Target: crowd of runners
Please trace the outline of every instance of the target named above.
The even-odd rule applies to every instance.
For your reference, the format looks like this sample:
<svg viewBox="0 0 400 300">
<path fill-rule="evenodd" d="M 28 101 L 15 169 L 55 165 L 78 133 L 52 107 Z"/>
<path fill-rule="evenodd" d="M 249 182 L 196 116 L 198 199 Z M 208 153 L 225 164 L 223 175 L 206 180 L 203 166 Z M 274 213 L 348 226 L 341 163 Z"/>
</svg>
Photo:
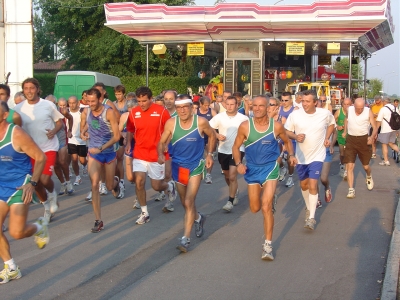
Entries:
<svg viewBox="0 0 400 300">
<path fill-rule="evenodd" d="M 22 92 L 11 97 L 9 87 L 0 84 L 0 223 L 3 227 L 8 215 L 9 233 L 15 240 L 33 236 L 38 247 L 43 249 L 49 241 L 49 224 L 58 209 L 58 196 L 74 194 L 74 187 L 83 184 L 85 174 L 89 176 L 92 191 L 86 196 L 86 201 L 91 202 L 95 220 L 90 232 L 99 233 L 104 227 L 101 212 L 101 196 L 111 192 L 116 199 L 125 198 L 125 189 L 134 188 L 133 208 L 141 211 L 135 223 L 141 225 L 151 221 L 145 185 L 148 176 L 153 190 L 158 192 L 155 201 L 165 201 L 163 212 L 172 213 L 178 194 L 185 211 L 183 235 L 176 248 L 186 253 L 190 247 L 192 227 L 197 238 L 203 237 L 206 216 L 196 208 L 196 199 L 201 183 L 212 184 L 213 180 L 211 173 L 216 159 L 228 189 L 227 202 L 221 209 L 230 213 L 239 202 L 238 174 L 242 174 L 248 186 L 249 207 L 252 212 L 262 211 L 265 239 L 262 249 L 262 260 L 275 260 L 272 247 L 277 184 L 281 181 L 287 188 L 297 189 L 293 175 L 297 171 L 300 190 L 305 203 L 305 228 L 313 231 L 316 227 L 315 215 L 323 200 L 327 203 L 332 201 L 329 172 L 336 141 L 339 145 L 340 163 L 340 174 L 349 186 L 347 198 L 355 198 L 354 179 L 354 167 L 357 156 L 366 172 L 366 188 L 371 191 L 374 185 L 369 161 L 376 158 L 376 139 L 382 144 L 382 167 L 389 167 L 389 147 L 398 160 L 399 149 L 396 143 L 398 132 L 392 118 L 394 112 L 399 112 L 398 100 L 383 99 L 377 95 L 373 106 L 367 107 L 363 98 L 343 99 L 341 108 L 334 113 L 325 96 L 318 98 L 313 90 L 298 92 L 293 102 L 291 93 L 285 91 L 278 99 L 269 95 L 249 96 L 225 91 L 213 101 L 204 96 L 179 95 L 172 89 L 155 96 L 148 87 L 140 87 L 134 92 L 127 93 L 123 85 L 114 87 L 116 102 L 109 100 L 104 84 L 100 82 L 82 93 L 81 100 L 75 96 L 57 99 L 51 94 L 42 100 L 39 82 L 34 78 L 28 78 L 22 84 Z M 0 284 L 20 278 L 21 272 L 11 255 L 9 244 L 5 235 L 0 233 L 0 254 L 5 266 L 0 275 Z M 32 224 L 26 224 L 30 202 L 43 203 L 44 215 Z M 60 182 L 60 191 L 56 191 L 53 172 Z"/>
</svg>

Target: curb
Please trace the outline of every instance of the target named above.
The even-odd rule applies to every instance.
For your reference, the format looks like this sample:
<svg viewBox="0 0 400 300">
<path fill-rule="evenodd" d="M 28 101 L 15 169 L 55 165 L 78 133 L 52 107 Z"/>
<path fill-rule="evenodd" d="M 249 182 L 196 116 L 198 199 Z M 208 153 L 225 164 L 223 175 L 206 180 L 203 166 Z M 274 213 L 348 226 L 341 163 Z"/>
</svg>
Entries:
<svg viewBox="0 0 400 300">
<path fill-rule="evenodd" d="M 396 299 L 397 295 L 397 290 L 399 275 L 400 249 L 400 206 L 398 201 L 394 221 L 394 227 L 389 250 L 388 257 L 386 265 L 385 277 L 384 278 L 381 296 L 380 300 L 392 300 Z M 400 198 L 397 200 L 400 201 Z"/>
</svg>

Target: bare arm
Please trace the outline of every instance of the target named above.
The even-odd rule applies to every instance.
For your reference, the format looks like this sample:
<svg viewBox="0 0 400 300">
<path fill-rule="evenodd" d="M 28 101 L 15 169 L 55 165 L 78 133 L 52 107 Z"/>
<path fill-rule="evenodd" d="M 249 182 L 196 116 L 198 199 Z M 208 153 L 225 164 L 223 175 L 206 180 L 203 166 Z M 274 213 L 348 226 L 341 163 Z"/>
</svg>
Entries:
<svg viewBox="0 0 400 300">
<path fill-rule="evenodd" d="M 200 130 L 208 136 L 208 144 L 206 160 L 206 168 L 210 168 L 214 163 L 212 156 L 213 151 L 214 152 L 216 144 L 216 137 L 215 132 L 211 127 L 206 119 L 202 118 L 199 118 L 199 126 Z"/>
<path fill-rule="evenodd" d="M 108 102 L 107 100 L 106 104 L 111 107 L 114 113 L 116 118 L 114 119 L 118 121 L 119 121 L 121 116 L 119 112 L 119 111 L 115 105 L 112 101 L 108 99 Z"/>
<path fill-rule="evenodd" d="M 20 114 L 14 111 L 13 118 L 13 122 L 14 124 L 19 126 L 22 127 L 22 120 Z"/>
<path fill-rule="evenodd" d="M 236 167 L 237 165 L 237 170 L 239 174 L 245 174 L 246 172 L 247 167 L 243 164 L 242 165 L 241 157 L 240 148 L 243 143 L 247 137 L 247 133 L 249 129 L 249 121 L 245 121 L 240 124 L 238 131 L 234 144 L 232 148 L 232 154 Z"/>
<path fill-rule="evenodd" d="M 371 108 L 370 111 L 370 115 L 369 113 L 370 123 L 373 129 L 371 136 L 371 137 L 374 141 L 377 137 L 377 133 L 378 129 L 377 122 L 374 117 L 374 113 L 373 115 Z M 379 124 L 380 126 L 380 121 Z"/>
<path fill-rule="evenodd" d="M 161 164 L 165 163 L 165 156 L 164 151 L 166 148 L 171 138 L 172 133 L 175 122 L 175 118 L 173 118 L 168 120 L 165 124 L 163 133 L 157 146 L 158 159 L 158 163 Z"/>
<path fill-rule="evenodd" d="M 294 166 L 297 164 L 297 160 L 294 153 L 293 145 L 287 134 L 287 132 L 291 132 L 286 130 L 285 129 L 282 124 L 278 123 L 280 122 L 275 122 L 274 125 L 275 135 L 280 138 L 283 142 L 285 146 L 288 153 L 288 161 L 290 165 Z"/>
<path fill-rule="evenodd" d="M 86 108 L 82 111 L 81 116 L 80 131 L 81 139 L 82 139 L 86 141 L 89 137 L 87 133 L 88 128 L 87 127 L 87 118 L 88 108 Z"/>
</svg>

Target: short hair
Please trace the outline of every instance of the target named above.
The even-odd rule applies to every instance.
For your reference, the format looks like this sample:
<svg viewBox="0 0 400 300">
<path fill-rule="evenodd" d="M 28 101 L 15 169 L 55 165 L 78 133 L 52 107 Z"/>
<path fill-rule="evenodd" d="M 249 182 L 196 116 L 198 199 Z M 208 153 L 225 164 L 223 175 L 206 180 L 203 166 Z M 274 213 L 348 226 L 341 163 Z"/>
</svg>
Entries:
<svg viewBox="0 0 400 300">
<path fill-rule="evenodd" d="M 127 99 L 136 99 L 136 94 L 133 92 L 129 92 L 126 96 Z"/>
<path fill-rule="evenodd" d="M 4 84 L 0 84 L 0 89 L 6 90 L 5 91 L 7 96 L 10 97 L 10 90 L 9 86 Z"/>
<path fill-rule="evenodd" d="M 7 102 L 3 101 L 0 101 L 0 105 L 2 110 L 5 112 L 9 112 L 9 108 Z"/>
<path fill-rule="evenodd" d="M 188 94 L 181 94 L 179 95 L 178 95 L 176 100 L 191 99 L 193 98 Z"/>
<path fill-rule="evenodd" d="M 280 104 L 280 100 L 278 98 L 274 97 L 270 97 L 268 100 L 268 105 L 269 105 L 271 100 L 275 100 L 278 107 Z"/>
<path fill-rule="evenodd" d="M 176 91 L 172 90 L 165 90 L 162 94 L 165 98 L 165 94 L 168 93 L 173 93 L 175 101 L 177 99 L 177 95 Z"/>
<path fill-rule="evenodd" d="M 375 95 L 374 97 L 374 101 L 375 100 L 381 99 L 381 96 L 379 95 Z"/>
<path fill-rule="evenodd" d="M 191 104 L 194 105 L 200 106 L 200 103 L 197 101 L 195 101 Z"/>
<path fill-rule="evenodd" d="M 49 100 L 53 102 L 53 103 L 57 103 L 57 99 L 54 95 L 50 94 L 44 98 L 46 99 L 44 100 Z"/>
<path fill-rule="evenodd" d="M 60 102 L 64 102 L 68 103 L 67 99 L 63 97 L 61 97 L 57 100 L 59 101 L 55 101 L 58 103 Z"/>
<path fill-rule="evenodd" d="M 393 103 L 394 102 L 399 102 L 399 99 L 394 99 Z"/>
<path fill-rule="evenodd" d="M 25 100 L 25 97 L 22 91 L 18 91 L 20 92 L 15 93 L 14 98 L 14 100 L 19 97 L 23 97 Z"/>
<path fill-rule="evenodd" d="M 132 108 L 137 106 L 138 105 L 136 99 L 130 99 L 126 101 L 126 104 L 127 108 Z"/>
<path fill-rule="evenodd" d="M 302 92 L 303 97 L 304 96 L 308 96 L 311 95 L 313 96 L 313 100 L 315 103 L 318 99 L 316 92 L 313 90 L 309 89 Z"/>
<path fill-rule="evenodd" d="M 101 95 L 100 90 L 99 92 L 96 88 L 92 88 L 87 91 L 87 95 L 95 95 L 97 98 L 98 99 L 102 98 L 101 97 Z"/>
<path fill-rule="evenodd" d="M 114 87 L 114 92 L 122 92 L 124 95 L 126 90 L 125 87 L 123 85 L 118 85 Z"/>
<path fill-rule="evenodd" d="M 286 91 L 282 93 L 281 96 L 287 96 L 291 97 L 292 96 L 291 92 L 286 92 Z"/>
<path fill-rule="evenodd" d="M 240 92 L 236 92 L 232 94 L 232 96 L 237 97 L 243 98 L 242 97 L 242 93 Z"/>
<path fill-rule="evenodd" d="M 251 100 L 251 96 L 248 94 L 247 94 L 243 96 L 243 99 L 247 99 Z"/>
<path fill-rule="evenodd" d="M 27 83 L 31 83 L 36 86 L 37 90 L 38 88 L 38 94 L 36 95 L 40 96 L 41 94 L 40 84 L 38 80 L 35 78 L 28 78 L 23 81 L 21 87 L 22 85 L 22 89 L 23 89 L 25 84 Z"/>
<path fill-rule="evenodd" d="M 82 95 L 87 94 L 87 90 L 86 90 L 82 91 L 81 97 L 82 96 L 84 96 Z"/>
<path fill-rule="evenodd" d="M 237 99 L 233 96 L 228 96 L 225 101 L 230 100 L 235 100 L 236 104 L 238 104 L 237 101 Z"/>
<path fill-rule="evenodd" d="M 302 96 L 305 94 L 301 91 L 297 91 L 299 92 L 295 93 L 296 96 Z"/>
<path fill-rule="evenodd" d="M 152 94 L 153 96 L 151 89 L 149 87 L 145 86 L 142 86 L 138 88 L 137 89 L 135 93 L 137 98 L 138 97 L 146 96 L 149 98 L 147 99 L 152 99 Z"/>
<path fill-rule="evenodd" d="M 268 92 L 266 92 L 264 96 L 267 98 L 268 98 L 272 97 L 272 93 Z"/>
<path fill-rule="evenodd" d="M 211 101 L 209 97 L 205 96 L 201 97 L 199 100 L 200 104 L 204 105 L 205 102 L 211 103 Z"/>
<path fill-rule="evenodd" d="M 382 100 L 385 102 L 386 101 L 390 103 L 391 101 L 391 99 L 389 97 L 385 96 L 385 98 L 384 96 Z"/>
<path fill-rule="evenodd" d="M 163 96 L 159 95 L 155 97 L 154 102 L 158 101 L 162 101 L 164 104 L 164 100 Z"/>
<path fill-rule="evenodd" d="M 91 87 L 93 88 L 98 87 L 102 87 L 105 91 L 106 88 L 105 84 L 101 82 L 97 82 Z"/>
</svg>

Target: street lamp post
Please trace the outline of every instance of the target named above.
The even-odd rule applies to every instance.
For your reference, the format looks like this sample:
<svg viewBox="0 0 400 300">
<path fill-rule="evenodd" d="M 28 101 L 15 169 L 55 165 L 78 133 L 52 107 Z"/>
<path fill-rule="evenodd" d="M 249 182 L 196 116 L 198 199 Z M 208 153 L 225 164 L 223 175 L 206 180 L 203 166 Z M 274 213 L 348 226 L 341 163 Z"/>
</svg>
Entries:
<svg viewBox="0 0 400 300">
<path fill-rule="evenodd" d="M 385 93 L 385 78 L 389 75 L 393 75 L 391 76 L 395 77 L 399 75 L 395 74 L 395 71 L 391 71 L 391 72 L 384 74 L 382 78 L 383 78 L 382 81 L 382 92 Z"/>
</svg>

